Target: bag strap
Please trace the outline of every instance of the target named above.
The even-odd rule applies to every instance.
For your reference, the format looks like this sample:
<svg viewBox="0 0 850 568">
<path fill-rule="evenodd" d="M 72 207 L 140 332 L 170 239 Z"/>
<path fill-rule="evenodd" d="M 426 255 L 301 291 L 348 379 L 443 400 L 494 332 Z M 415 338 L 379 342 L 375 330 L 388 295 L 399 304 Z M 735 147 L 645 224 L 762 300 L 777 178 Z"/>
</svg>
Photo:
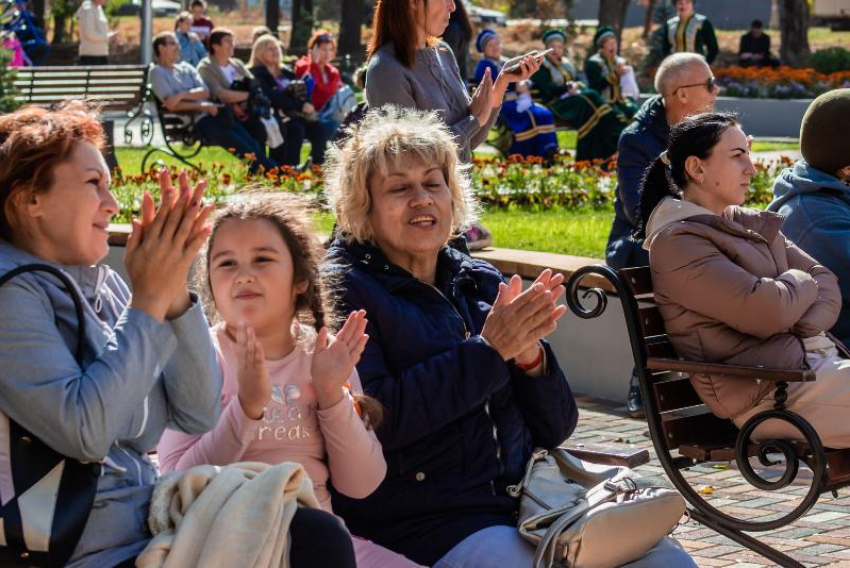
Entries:
<svg viewBox="0 0 850 568">
<path fill-rule="evenodd" d="M 68 275 L 55 267 L 45 264 L 34 263 L 20 266 L 4 274 L 0 279 L 0 288 L 4 285 L 20 274 L 31 272 L 46 272 L 51 274 L 60 280 L 70 295 L 74 304 L 78 324 L 77 337 L 77 344 L 75 350 L 75 359 L 82 366 L 84 353 L 86 332 L 85 330 L 84 303 L 77 288 L 72 282 Z"/>
<path fill-rule="evenodd" d="M 29 551 L 24 538 L 23 519 L 18 505 L 17 496 L 0 509 L 0 518 L 4 525 L 3 531 L 6 542 L 0 548 L 0 565 L 52 566 L 64 566 L 71 556 L 84 530 L 96 492 L 101 466 L 97 463 L 86 463 L 68 458 L 48 446 L 12 419 L 8 418 L 10 430 L 10 454 L 15 455 L 26 455 L 27 464 L 23 467 L 35 468 L 39 471 L 48 471 L 61 462 L 65 462 L 61 479 L 57 486 L 56 504 L 57 510 L 50 527 L 49 550 L 45 552 Z M 45 264 L 34 263 L 16 267 L 0 277 L 0 288 L 19 275 L 30 272 L 42 272 L 54 275 L 63 285 L 73 300 L 77 321 L 77 342 L 75 348 L 75 358 L 79 365 L 83 366 L 86 332 L 84 302 L 77 287 L 68 275 L 55 267 Z M 17 477 L 13 463 L 13 478 Z"/>
</svg>

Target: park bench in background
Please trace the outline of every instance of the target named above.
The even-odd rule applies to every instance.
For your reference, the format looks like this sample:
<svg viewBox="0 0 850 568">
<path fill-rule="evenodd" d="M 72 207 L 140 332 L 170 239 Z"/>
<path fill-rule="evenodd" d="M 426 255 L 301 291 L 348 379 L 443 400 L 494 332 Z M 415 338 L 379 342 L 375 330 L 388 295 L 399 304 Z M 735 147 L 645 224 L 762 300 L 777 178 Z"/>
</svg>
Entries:
<svg viewBox="0 0 850 568">
<path fill-rule="evenodd" d="M 659 460 L 670 480 L 688 501 L 690 514 L 693 519 L 782 566 L 803 567 L 800 563 L 744 532 L 770 531 L 788 525 L 808 512 L 822 494 L 850 485 L 850 450 L 825 449 L 818 435 L 807 421 L 784 408 L 788 383 L 815 381 L 815 373 L 810 370 L 790 370 L 703 363 L 679 359 L 666 333 L 662 318 L 654 302 L 651 275 L 648 267 L 625 269 L 618 273 L 608 266 L 587 266 L 574 272 L 567 285 L 567 301 L 572 312 L 584 319 L 599 317 L 607 306 L 607 295 L 599 286 L 579 292 L 583 278 L 592 277 L 594 282 L 604 279 L 608 289 L 613 288 L 620 297 L 647 415 L 650 435 Z M 811 470 L 811 484 L 796 506 L 777 517 L 755 517 L 757 510 L 742 519 L 722 510 L 724 505 L 714 505 L 690 485 L 683 472 L 692 467 L 713 462 L 734 462 L 745 480 L 760 491 L 778 491 L 809 476 L 799 474 L 801 464 Z M 731 421 L 714 416 L 700 400 L 689 379 L 690 374 L 715 375 L 769 381 L 776 386 L 776 409 L 757 414 L 739 431 Z M 757 443 L 751 441 L 751 435 L 757 426 L 769 419 L 782 420 L 794 425 L 806 442 L 785 439 L 772 439 Z M 595 304 L 591 309 L 582 305 L 579 294 L 585 300 L 593 297 Z"/>
<path fill-rule="evenodd" d="M 196 170 L 199 168 L 189 160 L 198 155 L 206 144 L 196 127 L 197 113 L 174 113 L 167 110 L 155 95 L 151 92 L 148 97 L 155 102 L 157 113 L 157 118 L 163 137 L 165 148 L 154 146 L 144 155 L 141 165 L 142 174 L 148 171 L 148 161 L 150 157 L 157 153 L 165 154 L 183 163 Z"/>
<path fill-rule="evenodd" d="M 152 134 L 152 120 L 144 108 L 148 69 L 147 65 L 129 65 L 124 66 L 112 66 L 26 67 L 18 69 L 14 80 L 15 100 L 23 104 L 36 104 L 42 106 L 50 106 L 72 99 L 94 99 L 101 102 L 104 116 L 104 127 L 108 140 L 109 156 L 108 163 L 112 168 L 116 163 L 112 149 L 114 145 L 113 122 L 110 118 L 114 118 L 117 113 L 131 118 L 124 126 L 124 136 L 126 144 L 132 142 L 131 123 L 140 118 L 142 140 L 149 142 Z"/>
</svg>

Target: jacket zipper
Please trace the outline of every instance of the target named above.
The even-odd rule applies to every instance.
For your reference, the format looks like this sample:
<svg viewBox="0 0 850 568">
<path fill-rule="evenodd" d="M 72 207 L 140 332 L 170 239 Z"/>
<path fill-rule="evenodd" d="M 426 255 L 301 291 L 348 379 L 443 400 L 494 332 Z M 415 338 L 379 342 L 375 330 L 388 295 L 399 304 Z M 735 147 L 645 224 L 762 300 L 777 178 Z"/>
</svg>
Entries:
<svg viewBox="0 0 850 568">
<path fill-rule="evenodd" d="M 495 445 L 495 455 L 497 462 L 499 475 L 501 475 L 502 469 L 501 454 L 501 450 L 498 433 L 498 427 L 495 421 L 492 417 L 490 407 L 491 396 L 488 396 L 485 401 L 484 408 L 485 413 L 488 419 L 491 423 L 493 438 Z M 425 283 L 429 288 L 434 290 L 455 312 L 462 323 L 465 339 L 469 339 L 471 334 L 464 319 L 457 308 L 454 305 L 440 290 L 431 284 Z M 496 495 L 495 481 L 490 479 L 490 487 L 492 495 Z"/>
</svg>

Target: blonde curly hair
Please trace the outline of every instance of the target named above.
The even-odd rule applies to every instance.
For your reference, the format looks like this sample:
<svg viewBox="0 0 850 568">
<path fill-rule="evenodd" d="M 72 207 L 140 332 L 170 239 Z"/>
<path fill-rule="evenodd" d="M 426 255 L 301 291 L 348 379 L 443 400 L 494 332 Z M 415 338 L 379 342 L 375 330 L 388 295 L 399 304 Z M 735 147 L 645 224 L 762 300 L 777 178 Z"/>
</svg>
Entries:
<svg viewBox="0 0 850 568">
<path fill-rule="evenodd" d="M 369 189 L 370 181 L 374 175 L 388 176 L 391 166 L 404 156 L 410 156 L 420 163 L 440 165 L 451 196 L 452 204 L 452 227 L 459 234 L 478 218 L 479 205 L 472 192 L 467 165 L 461 164 L 458 158 L 458 148 L 450 131 L 437 113 L 387 105 L 370 111 L 359 124 L 348 130 L 348 137 L 341 146 L 330 146 L 325 165 L 325 189 L 328 200 L 335 213 L 340 233 L 347 241 L 374 242 L 375 237 L 371 222 L 372 200 Z"/>
</svg>

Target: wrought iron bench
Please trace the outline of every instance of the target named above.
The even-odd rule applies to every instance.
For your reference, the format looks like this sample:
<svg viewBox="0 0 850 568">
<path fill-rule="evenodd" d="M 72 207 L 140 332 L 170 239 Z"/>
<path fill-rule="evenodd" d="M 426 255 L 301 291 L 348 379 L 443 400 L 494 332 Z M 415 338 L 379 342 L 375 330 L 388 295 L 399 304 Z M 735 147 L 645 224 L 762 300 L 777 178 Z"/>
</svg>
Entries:
<svg viewBox="0 0 850 568">
<path fill-rule="evenodd" d="M 106 118 L 104 122 L 111 147 L 112 141 L 111 117 L 118 115 L 125 116 L 131 119 L 124 124 L 124 140 L 129 145 L 133 140 L 132 122 L 140 119 L 141 141 L 145 146 L 151 141 L 153 125 L 151 115 L 145 108 L 148 66 L 144 65 L 109 66 L 27 67 L 17 69 L 14 81 L 15 100 L 23 104 L 50 106 L 72 99 L 96 99 L 103 105 L 101 109 Z"/>
<path fill-rule="evenodd" d="M 621 302 L 647 416 L 649 431 L 658 458 L 669 479 L 689 503 L 689 513 L 693 519 L 782 566 L 803 567 L 801 563 L 744 532 L 771 531 L 790 524 L 808 512 L 822 494 L 850 485 L 850 451 L 824 448 L 818 435 L 806 420 L 785 408 L 788 383 L 815 381 L 815 373 L 810 370 L 791 370 L 704 363 L 679 359 L 666 333 L 663 321 L 654 300 L 651 275 L 648 267 L 625 269 L 617 272 L 608 266 L 586 266 L 575 272 L 567 283 L 567 302 L 572 312 L 584 319 L 599 317 L 607 307 L 607 295 L 599 287 L 580 289 L 582 279 L 593 277 L 597 286 L 600 277 L 611 283 Z M 778 491 L 809 476 L 801 474 L 801 465 L 811 470 L 811 484 L 796 506 L 771 518 L 759 518 L 757 509 L 743 518 L 722 510 L 724 504 L 713 504 L 689 483 L 684 473 L 689 468 L 714 462 L 734 462 L 744 479 L 759 491 Z M 775 409 L 756 414 L 739 431 L 730 420 L 716 418 L 700 400 L 689 379 L 689 375 L 717 375 L 769 381 L 775 385 Z M 804 441 L 789 439 L 771 439 L 755 443 L 750 436 L 761 423 L 772 419 L 782 420 L 795 426 Z M 589 300 L 596 304 L 589 308 L 581 302 Z M 849 355 L 841 344 L 837 343 L 844 357 Z"/>
<path fill-rule="evenodd" d="M 141 163 L 142 173 L 148 172 L 148 159 L 156 153 L 161 153 L 171 157 L 187 165 L 195 170 L 199 170 L 198 166 L 189 161 L 198 155 L 204 146 L 208 145 L 198 131 L 196 127 L 197 113 L 176 113 L 168 111 L 157 97 L 151 93 L 150 97 L 154 100 L 157 112 L 157 118 L 163 137 L 165 147 L 153 146 L 144 156 Z M 178 147 L 177 144 L 182 144 L 183 148 Z"/>
</svg>

